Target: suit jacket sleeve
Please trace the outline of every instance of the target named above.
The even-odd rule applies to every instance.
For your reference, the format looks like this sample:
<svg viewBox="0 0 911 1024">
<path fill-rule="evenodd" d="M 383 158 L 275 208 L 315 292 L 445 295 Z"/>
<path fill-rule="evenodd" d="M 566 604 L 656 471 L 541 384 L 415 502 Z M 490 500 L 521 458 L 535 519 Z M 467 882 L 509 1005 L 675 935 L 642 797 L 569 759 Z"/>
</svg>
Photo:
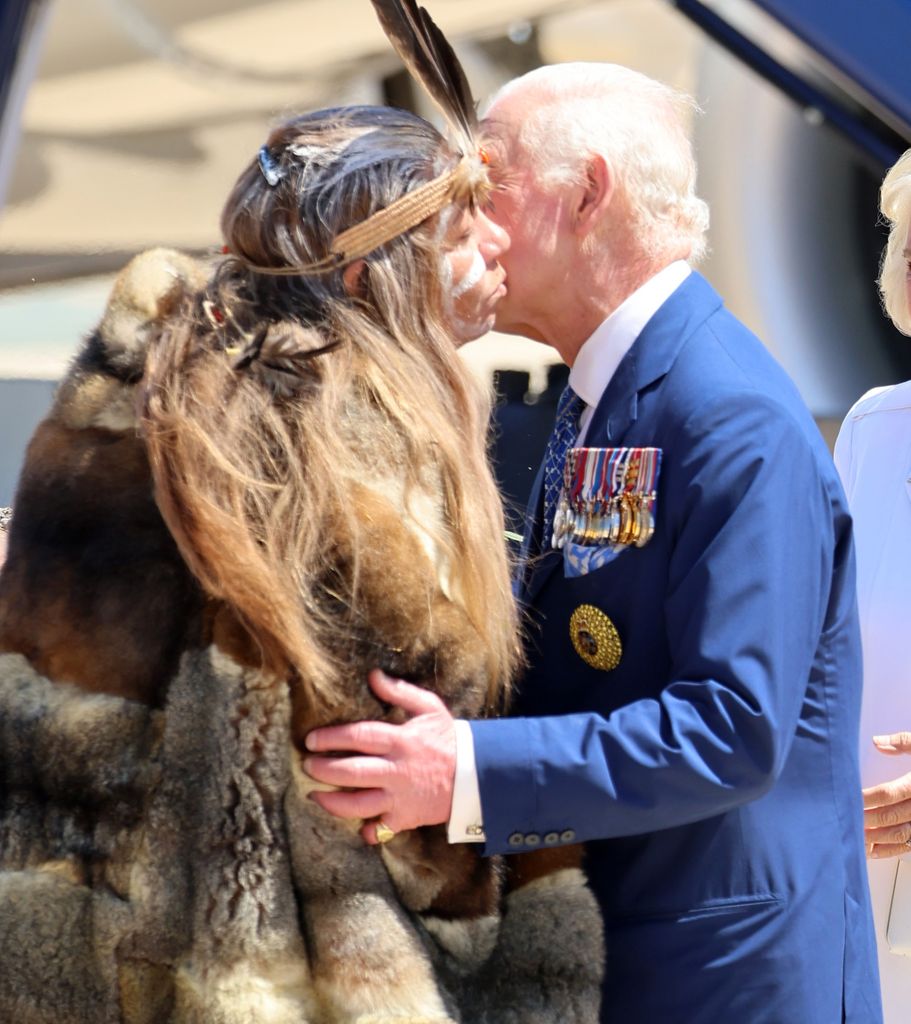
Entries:
<svg viewBox="0 0 911 1024">
<path fill-rule="evenodd" d="M 835 444 L 833 455 L 836 466 L 846 492 L 850 494 L 852 480 L 854 472 L 853 444 L 854 438 L 854 419 L 850 411 L 841 425 Z"/>
<path fill-rule="evenodd" d="M 660 693 L 599 715 L 597 694 L 592 693 L 592 711 L 555 717 L 505 719 L 472 723 L 488 852 L 508 852 L 510 834 L 572 829 L 578 841 L 649 832 L 716 815 L 765 793 L 780 772 L 796 729 L 832 593 L 833 560 L 853 558 L 849 533 L 839 540 L 833 527 L 832 504 L 837 498 L 836 476 L 821 473 L 823 454 L 809 439 L 805 428 L 772 399 L 754 394 L 739 402 L 719 402 L 683 418 L 672 452 L 665 449 L 659 529 L 669 530 L 667 575 L 653 584 L 664 589 L 664 613 L 671 663 L 666 684 L 651 691 Z"/>
</svg>

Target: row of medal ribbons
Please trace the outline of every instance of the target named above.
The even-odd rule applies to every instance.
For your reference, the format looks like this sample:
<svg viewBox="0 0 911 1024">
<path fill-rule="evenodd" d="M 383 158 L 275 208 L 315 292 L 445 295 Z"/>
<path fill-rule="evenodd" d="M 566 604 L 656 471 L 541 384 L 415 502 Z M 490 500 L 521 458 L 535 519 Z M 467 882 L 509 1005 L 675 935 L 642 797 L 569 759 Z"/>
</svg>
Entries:
<svg viewBox="0 0 911 1024">
<path fill-rule="evenodd" d="M 642 547 L 650 540 L 655 528 L 655 511 L 662 450 L 654 447 L 625 447 L 621 448 L 573 448 L 568 452 L 564 466 L 563 486 L 555 515 L 552 543 L 553 548 L 563 548 L 566 543 L 597 546 L 618 545 Z"/>
</svg>

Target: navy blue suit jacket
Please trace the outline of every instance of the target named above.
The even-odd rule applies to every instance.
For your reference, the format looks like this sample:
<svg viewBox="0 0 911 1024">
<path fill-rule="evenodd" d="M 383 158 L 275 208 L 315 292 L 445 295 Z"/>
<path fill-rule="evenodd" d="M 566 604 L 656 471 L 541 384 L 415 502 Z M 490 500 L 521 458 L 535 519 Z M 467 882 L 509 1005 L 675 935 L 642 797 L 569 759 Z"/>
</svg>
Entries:
<svg viewBox="0 0 911 1024">
<path fill-rule="evenodd" d="M 588 873 L 606 919 L 608 951 L 602 1020 L 611 1024 L 712 1024 L 733 1019 L 753 1024 L 874 1024 L 882 1019 L 865 869 L 857 750 L 861 675 L 851 524 L 840 484 L 820 434 L 792 383 L 758 340 L 728 312 L 708 282 L 694 272 L 657 312 L 621 363 L 593 416 L 586 442 L 590 446 L 654 446 L 663 449 L 654 536 L 644 548 L 621 548 L 611 562 L 579 578 L 565 578 L 561 553 L 547 552 L 528 573 L 522 595 L 528 610 L 530 667 L 520 685 L 513 719 L 472 723 L 488 852 L 517 852 L 547 843 L 585 841 Z M 621 661 L 611 672 L 591 668 L 574 650 L 568 624 L 574 608 L 594 604 L 615 623 L 623 645 Z M 540 517 L 540 475 L 529 507 Z"/>
</svg>

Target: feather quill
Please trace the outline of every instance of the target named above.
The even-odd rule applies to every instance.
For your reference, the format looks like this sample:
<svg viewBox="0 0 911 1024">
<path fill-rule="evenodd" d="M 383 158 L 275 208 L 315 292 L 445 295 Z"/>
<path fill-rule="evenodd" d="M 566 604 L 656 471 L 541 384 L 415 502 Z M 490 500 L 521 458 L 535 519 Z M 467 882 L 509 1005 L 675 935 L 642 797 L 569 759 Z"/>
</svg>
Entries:
<svg viewBox="0 0 911 1024">
<path fill-rule="evenodd" d="M 475 103 L 464 71 L 451 45 L 425 9 L 418 6 L 415 0 L 371 0 L 382 28 L 413 78 L 421 84 L 446 121 L 454 137 L 452 141 L 461 149 L 463 156 L 477 152 L 478 121 Z"/>
</svg>

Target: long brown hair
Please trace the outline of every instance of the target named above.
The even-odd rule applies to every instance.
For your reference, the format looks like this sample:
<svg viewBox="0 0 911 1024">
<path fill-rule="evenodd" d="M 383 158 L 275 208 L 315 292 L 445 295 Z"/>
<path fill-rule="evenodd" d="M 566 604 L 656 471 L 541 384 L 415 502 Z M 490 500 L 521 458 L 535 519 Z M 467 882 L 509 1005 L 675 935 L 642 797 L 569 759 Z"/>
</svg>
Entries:
<svg viewBox="0 0 911 1024">
<path fill-rule="evenodd" d="M 446 168 L 458 158 L 431 125 L 406 111 L 356 107 L 306 114 L 275 128 L 266 145 L 270 185 L 259 159 L 245 168 L 227 201 L 221 223 L 230 254 L 218 263 L 207 289 L 152 345 L 144 389 L 143 422 L 160 508 L 188 563 L 206 591 L 234 609 L 260 646 L 264 666 L 275 673 L 297 672 L 326 704 L 333 704 L 333 682 L 343 667 L 334 651 L 338 612 L 326 600 L 328 582 L 338 573 L 336 536 L 350 537 L 352 593 L 356 593 L 358 552 L 370 526 L 359 521 L 353 494 L 360 482 L 400 489 L 405 509 L 430 490 L 442 514 L 421 524 L 448 567 L 451 598 L 463 606 L 487 653 L 490 703 L 507 688 L 517 660 L 516 614 L 510 589 L 501 505 L 486 457 L 486 435 L 490 401 L 457 354 L 446 320 L 440 270 L 447 211 L 370 254 L 352 297 L 340 267 L 316 275 L 274 276 L 250 268 L 299 266 L 324 258 L 332 237 Z"/>
</svg>

